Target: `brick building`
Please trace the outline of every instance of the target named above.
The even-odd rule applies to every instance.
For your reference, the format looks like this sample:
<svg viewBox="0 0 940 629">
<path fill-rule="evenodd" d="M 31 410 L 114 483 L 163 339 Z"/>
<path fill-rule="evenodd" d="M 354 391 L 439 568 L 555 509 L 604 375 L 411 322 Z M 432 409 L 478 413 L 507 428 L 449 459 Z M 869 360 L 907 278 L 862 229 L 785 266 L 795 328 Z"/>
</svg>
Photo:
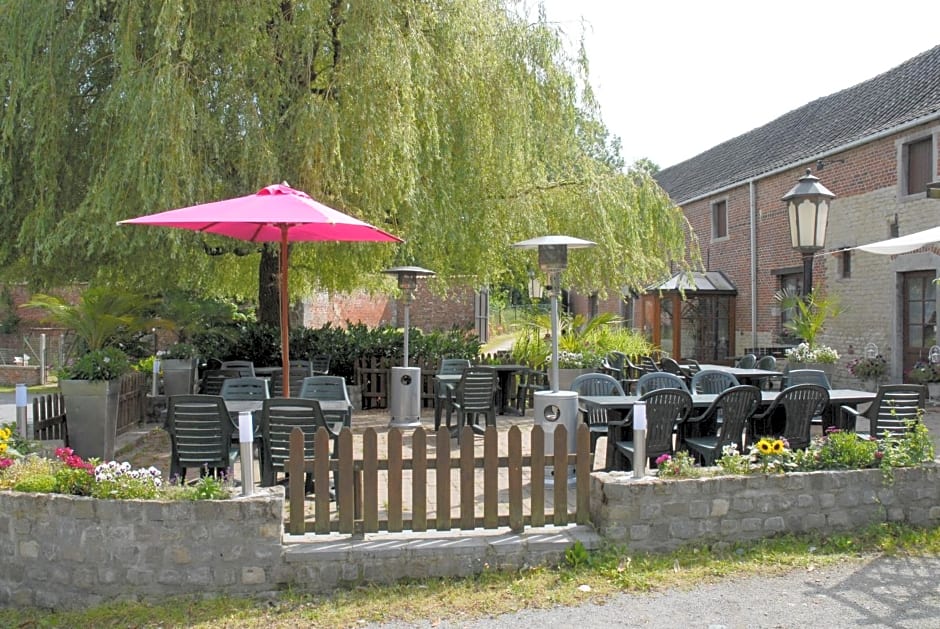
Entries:
<svg viewBox="0 0 940 629">
<path fill-rule="evenodd" d="M 940 45 L 868 81 L 811 102 L 764 125 L 659 173 L 656 180 L 686 214 L 698 237 L 707 271 L 721 271 L 735 286 L 734 335 L 727 354 L 742 353 L 747 349 L 787 344 L 774 294 L 782 288 L 803 289 L 801 255 L 791 247 L 786 208 L 782 198 L 809 168 L 836 197 L 831 203 L 825 251 L 815 258 L 813 283 L 838 299 L 845 312 L 828 324 L 820 341 L 835 347 L 842 357 L 834 380 L 854 384 L 844 365 L 874 342 L 890 364 L 889 379 L 899 381 L 915 360 L 925 359 L 930 346 L 936 344 L 937 291 L 933 280 L 940 275 L 940 245 L 931 245 L 905 255 L 879 256 L 851 248 L 940 225 L 940 200 L 926 198 L 926 184 L 937 180 L 940 137 Z"/>
<path fill-rule="evenodd" d="M 304 299 L 302 324 L 306 327 L 316 328 L 328 323 L 344 328 L 347 322 L 362 323 L 370 327 L 383 325 L 404 326 L 403 303 L 388 294 L 359 292 L 332 294 L 321 292 Z M 411 326 L 425 332 L 454 329 L 475 330 L 485 341 L 486 311 L 486 296 L 470 287 L 455 288 L 445 297 L 432 294 L 427 285 L 427 280 L 419 278 L 409 315 Z"/>
</svg>

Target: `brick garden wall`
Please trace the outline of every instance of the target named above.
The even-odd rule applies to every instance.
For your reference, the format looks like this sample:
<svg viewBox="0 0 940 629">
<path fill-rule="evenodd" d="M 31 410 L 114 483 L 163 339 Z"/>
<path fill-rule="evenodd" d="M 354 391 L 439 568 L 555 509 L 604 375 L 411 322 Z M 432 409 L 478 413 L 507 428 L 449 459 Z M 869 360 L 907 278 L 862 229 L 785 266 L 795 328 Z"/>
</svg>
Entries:
<svg viewBox="0 0 940 629">
<path fill-rule="evenodd" d="M 365 324 L 370 327 L 384 325 L 403 326 L 403 303 L 385 294 L 368 295 L 365 291 L 345 294 L 318 293 L 305 300 L 303 322 L 306 327 L 317 328 L 329 323 L 344 328 L 347 321 Z M 410 310 L 410 322 L 413 327 L 426 332 L 434 330 L 473 329 L 475 325 L 474 316 L 474 301 L 475 291 L 470 287 L 458 287 L 445 297 L 432 294 L 428 289 L 425 281 L 420 280 Z"/>
</svg>

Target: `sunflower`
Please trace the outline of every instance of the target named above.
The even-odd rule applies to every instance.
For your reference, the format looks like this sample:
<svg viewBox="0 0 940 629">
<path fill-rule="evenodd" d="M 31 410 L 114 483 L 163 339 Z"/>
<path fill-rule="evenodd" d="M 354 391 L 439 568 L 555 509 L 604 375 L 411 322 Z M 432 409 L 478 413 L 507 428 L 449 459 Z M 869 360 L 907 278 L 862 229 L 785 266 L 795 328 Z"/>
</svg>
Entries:
<svg viewBox="0 0 940 629">
<path fill-rule="evenodd" d="M 784 443 L 781 439 L 777 439 L 772 442 L 771 447 L 772 453 L 776 455 L 782 453 L 784 449 Z"/>
<path fill-rule="evenodd" d="M 773 446 L 770 440 L 766 438 L 762 438 L 757 442 L 756 446 L 759 452 L 764 455 L 771 454 L 773 450 Z"/>
</svg>

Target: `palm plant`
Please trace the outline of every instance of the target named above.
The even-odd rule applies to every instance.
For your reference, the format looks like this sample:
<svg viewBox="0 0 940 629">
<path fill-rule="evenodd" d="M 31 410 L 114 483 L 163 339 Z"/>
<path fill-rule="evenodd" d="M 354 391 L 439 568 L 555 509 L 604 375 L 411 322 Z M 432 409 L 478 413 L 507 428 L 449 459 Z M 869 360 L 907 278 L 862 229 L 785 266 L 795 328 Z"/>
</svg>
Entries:
<svg viewBox="0 0 940 629">
<path fill-rule="evenodd" d="M 43 311 L 45 321 L 73 332 L 75 336 L 77 353 L 82 354 L 116 346 L 136 334 L 148 332 L 155 327 L 165 328 L 171 325 L 168 321 L 156 318 L 151 315 L 156 304 L 155 300 L 136 294 L 106 286 L 99 286 L 86 289 L 77 303 L 72 304 L 61 297 L 44 294 L 36 294 L 22 307 L 32 307 Z"/>
<path fill-rule="evenodd" d="M 807 295 L 801 295 L 786 289 L 777 292 L 774 297 L 782 309 L 791 311 L 791 318 L 784 323 L 784 327 L 806 342 L 811 349 L 817 346 L 817 335 L 821 334 L 828 319 L 838 316 L 842 311 L 837 299 L 814 289 Z"/>
</svg>

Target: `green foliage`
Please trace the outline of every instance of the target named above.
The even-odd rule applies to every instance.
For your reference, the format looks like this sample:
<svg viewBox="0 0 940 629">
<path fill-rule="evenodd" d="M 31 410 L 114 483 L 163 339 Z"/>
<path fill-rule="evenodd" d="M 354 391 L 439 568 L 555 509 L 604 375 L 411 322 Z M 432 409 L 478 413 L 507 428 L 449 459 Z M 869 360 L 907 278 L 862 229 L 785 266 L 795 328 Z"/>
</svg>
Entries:
<svg viewBox="0 0 940 629">
<path fill-rule="evenodd" d="M 112 347 L 88 352 L 80 357 L 77 361 L 63 368 L 59 374 L 59 379 L 88 380 L 114 380 L 131 371 L 132 367 L 127 355 L 119 349 Z"/>
<path fill-rule="evenodd" d="M 701 469 L 695 466 L 695 460 L 686 450 L 679 450 L 674 456 L 667 454 L 662 455 L 656 459 L 657 475 L 660 478 L 693 478 L 701 475 Z"/>
<path fill-rule="evenodd" d="M 918 384 L 924 384 L 936 382 L 940 382 L 940 364 L 927 363 L 918 361 L 907 374 L 907 381 Z"/>
<path fill-rule="evenodd" d="M 853 432 L 833 430 L 817 442 L 818 447 L 814 448 L 817 469 L 856 469 L 870 467 L 875 463 L 875 454 L 878 450 L 878 443 L 872 439 L 863 439 Z"/>
<path fill-rule="evenodd" d="M 5 334 L 11 334 L 17 331 L 21 319 L 18 315 L 12 292 L 8 286 L 4 286 L 2 292 L 0 292 L 0 333 Z"/>
<path fill-rule="evenodd" d="M 22 479 L 12 487 L 14 491 L 25 492 L 52 493 L 56 490 L 56 476 L 47 474 L 39 474 Z"/>
<path fill-rule="evenodd" d="M 723 448 L 722 456 L 716 460 L 716 465 L 721 469 L 723 473 L 731 475 L 740 475 L 750 473 L 752 463 L 750 455 L 741 453 L 735 445 L 730 445 Z"/>
<path fill-rule="evenodd" d="M 572 546 L 565 550 L 565 560 L 567 565 L 572 568 L 579 568 L 585 566 L 589 563 L 590 555 L 583 543 L 580 541 L 576 541 Z"/>
<path fill-rule="evenodd" d="M 908 430 L 901 435 L 886 433 L 882 436 L 879 445 L 879 451 L 881 452 L 880 465 L 883 470 L 889 468 L 918 466 L 934 460 L 935 454 L 935 447 L 925 424 L 921 421 L 909 421 Z"/>
<path fill-rule="evenodd" d="M 686 259 L 688 223 L 646 170 L 623 174 L 619 145 L 604 126 L 589 81 L 587 57 L 568 53 L 563 42 L 571 38 L 543 16 L 527 16 L 514 5 L 473 0 L 435 4 L 378 0 L 337 3 L 227 2 L 137 2 L 49 3 L 15 0 L 5 3 L 0 28 L 0 83 L 8 87 L 0 117 L 0 196 L 6 219 L 0 226 L 0 266 L 7 274 L 50 285 L 78 278 L 163 290 L 177 288 L 243 298 L 271 285 L 274 273 L 259 274 L 260 246 L 182 230 L 116 225 L 117 219 L 243 195 L 283 179 L 315 197 L 407 239 L 397 247 L 360 243 L 305 243 L 290 246 L 290 295 L 381 284 L 373 274 L 399 260 L 418 260 L 437 272 L 442 291 L 457 283 L 490 284 L 531 264 L 531 252 L 511 250 L 510 243 L 541 233 L 569 233 L 599 242 L 596 248 L 575 253 L 565 279 L 575 286 L 603 290 L 640 287 Z"/>
<path fill-rule="evenodd" d="M 621 327 L 619 319 L 611 313 L 603 313 L 592 319 L 579 315 L 562 314 L 559 318 L 559 366 L 578 368 L 594 368 L 599 366 L 610 351 L 619 351 L 634 357 L 651 353 L 652 345 L 637 331 Z M 514 362 L 539 368 L 544 367 L 550 359 L 551 348 L 550 341 L 551 322 L 549 314 L 533 312 L 518 332 L 511 351 Z"/>
<path fill-rule="evenodd" d="M 76 467 L 64 466 L 57 470 L 55 474 L 55 486 L 54 491 L 58 493 L 74 495 L 81 495 L 85 496 L 92 495 L 92 490 L 95 480 L 94 474 L 89 469 L 82 467 Z"/>
<path fill-rule="evenodd" d="M 98 286 L 85 289 L 77 303 L 73 304 L 61 297 L 37 293 L 23 307 L 37 308 L 44 312 L 45 320 L 74 332 L 79 344 L 78 353 L 100 350 L 130 342 L 137 335 L 150 332 L 153 327 L 165 327 L 168 322 L 152 317 L 151 312 L 157 301 L 150 298 L 109 286 Z"/>
<path fill-rule="evenodd" d="M 207 474 L 202 476 L 192 484 L 180 488 L 180 498 L 193 501 L 200 500 L 224 500 L 230 498 L 232 494 L 231 489 L 227 486 L 224 478 L 217 478 L 214 476 Z"/>
<path fill-rule="evenodd" d="M 307 359 L 318 354 L 331 354 L 330 374 L 345 377 L 349 383 L 354 382 L 355 363 L 359 358 L 377 356 L 400 361 L 403 348 L 403 331 L 389 326 L 370 328 L 364 324 L 347 322 L 347 328 L 340 328 L 328 323 L 319 328 L 302 328 L 292 330 L 289 338 L 291 359 Z M 224 342 L 219 342 L 223 335 L 201 334 L 193 336 L 198 345 L 197 354 L 205 358 L 215 358 L 219 360 L 240 359 L 252 360 L 256 365 L 279 365 L 281 360 L 279 329 L 263 323 L 248 322 L 237 325 L 236 334 L 226 335 Z M 426 360 L 433 363 L 443 357 L 474 358 L 479 354 L 480 342 L 475 334 L 455 328 L 449 331 L 433 331 L 425 333 L 417 329 L 412 329 L 409 337 L 411 358 L 416 362 Z"/>
<path fill-rule="evenodd" d="M 790 311 L 791 315 L 789 320 L 784 324 L 785 328 L 807 343 L 811 349 L 816 346 L 817 338 L 824 330 L 827 321 L 840 315 L 842 311 L 837 298 L 814 289 L 807 295 L 802 295 L 786 290 L 778 291 L 775 295 L 775 300 L 782 309 Z"/>
</svg>

